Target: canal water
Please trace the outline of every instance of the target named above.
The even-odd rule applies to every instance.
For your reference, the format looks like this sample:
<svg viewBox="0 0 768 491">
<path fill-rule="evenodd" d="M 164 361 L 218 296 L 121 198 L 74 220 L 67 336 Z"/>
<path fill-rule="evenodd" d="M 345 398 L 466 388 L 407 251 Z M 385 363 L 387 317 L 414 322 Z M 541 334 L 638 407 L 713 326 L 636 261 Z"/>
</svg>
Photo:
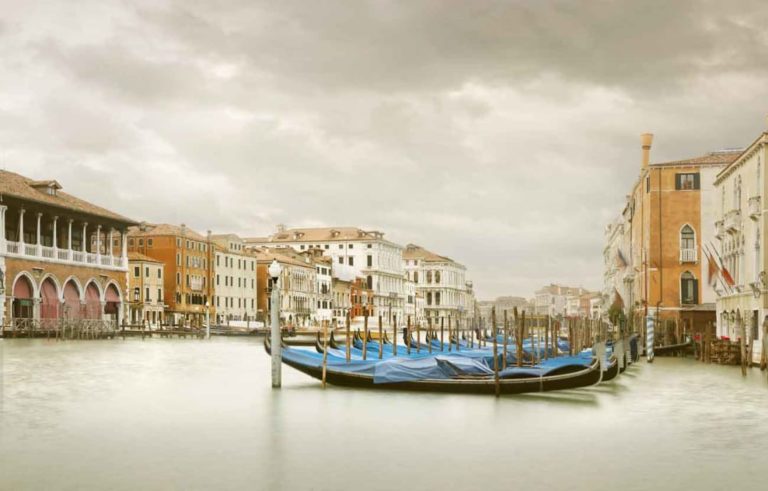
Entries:
<svg viewBox="0 0 768 491">
<path fill-rule="evenodd" d="M 317 489 L 330 490 L 353 489 L 526 489 L 531 490 L 766 489 L 768 449 L 768 381 L 756 368 L 744 379 L 734 367 L 705 366 L 691 360 L 657 359 L 654 364 L 638 363 L 616 381 L 596 387 L 557 393 L 501 397 L 423 394 L 329 388 L 323 391 L 318 382 L 285 366 L 283 390 L 270 389 L 269 360 L 258 339 L 217 339 L 208 341 L 162 339 L 99 341 L 0 340 L 2 389 L 0 412 L 0 489 Z"/>
</svg>

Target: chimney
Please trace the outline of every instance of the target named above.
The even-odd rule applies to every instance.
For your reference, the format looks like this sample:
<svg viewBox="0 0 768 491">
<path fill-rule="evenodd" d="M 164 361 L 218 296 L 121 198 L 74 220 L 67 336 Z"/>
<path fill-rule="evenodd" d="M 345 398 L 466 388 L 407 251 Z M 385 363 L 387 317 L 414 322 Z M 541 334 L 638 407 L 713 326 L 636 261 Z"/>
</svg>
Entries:
<svg viewBox="0 0 768 491">
<path fill-rule="evenodd" d="M 641 135 L 642 155 L 642 169 L 646 169 L 649 165 L 650 157 L 650 150 L 652 145 L 653 139 L 653 134 L 649 133 L 645 133 Z"/>
<path fill-rule="evenodd" d="M 147 222 L 145 221 L 141 221 L 139 225 L 139 230 L 142 232 L 146 232 L 147 228 Z"/>
<path fill-rule="evenodd" d="M 180 229 L 181 227 L 181 235 L 184 236 L 186 235 L 186 225 L 183 223 L 182 222 Z"/>
</svg>

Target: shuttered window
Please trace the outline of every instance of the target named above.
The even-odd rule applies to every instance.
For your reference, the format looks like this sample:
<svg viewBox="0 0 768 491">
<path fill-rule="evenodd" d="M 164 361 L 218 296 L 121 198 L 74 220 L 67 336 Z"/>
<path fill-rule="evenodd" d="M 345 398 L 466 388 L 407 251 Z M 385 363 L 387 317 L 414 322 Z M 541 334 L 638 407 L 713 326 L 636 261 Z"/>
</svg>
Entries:
<svg viewBox="0 0 768 491">
<path fill-rule="evenodd" d="M 676 174 L 675 179 L 675 190 L 700 190 L 700 173 L 682 173 L 680 174 Z"/>
</svg>

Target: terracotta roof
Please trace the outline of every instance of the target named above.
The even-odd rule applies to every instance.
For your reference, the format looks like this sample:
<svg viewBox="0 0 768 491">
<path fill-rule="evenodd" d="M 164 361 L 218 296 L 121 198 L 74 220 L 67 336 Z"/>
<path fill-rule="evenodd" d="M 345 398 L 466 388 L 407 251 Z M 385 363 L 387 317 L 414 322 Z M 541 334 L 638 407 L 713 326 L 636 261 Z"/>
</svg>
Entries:
<svg viewBox="0 0 768 491">
<path fill-rule="evenodd" d="M 727 165 L 734 161 L 740 156 L 744 149 L 739 149 L 737 150 L 729 150 L 714 152 L 710 152 L 702 156 L 681 160 L 651 164 L 651 166 L 669 166 L 692 165 Z"/>
<path fill-rule="evenodd" d="M 191 229 L 187 227 L 182 231 L 182 227 L 168 224 L 141 224 L 143 225 L 130 227 L 127 234 L 131 237 L 171 236 L 183 236 L 190 239 L 201 241 L 206 241 L 207 238 Z"/>
<path fill-rule="evenodd" d="M 348 240 L 382 239 L 384 235 L 382 232 L 374 231 L 368 231 L 355 227 L 324 227 L 320 228 L 299 228 L 287 229 L 278 232 L 266 238 L 258 237 L 244 239 L 248 243 L 289 242 L 341 241 Z"/>
<path fill-rule="evenodd" d="M 415 259 L 432 262 L 456 262 L 446 256 L 441 256 L 423 248 L 423 247 L 413 244 L 408 244 L 403 252 L 403 259 Z"/>
<path fill-rule="evenodd" d="M 85 214 L 109 219 L 127 224 L 135 224 L 135 221 L 96 205 L 75 197 L 62 191 L 59 183 L 53 180 L 37 181 L 6 170 L 0 170 L 0 195 L 4 195 L 78 212 Z M 56 190 L 55 194 L 48 194 L 44 188 L 52 188 Z"/>
<path fill-rule="evenodd" d="M 150 262 L 155 263 L 163 264 L 163 262 L 152 258 L 143 254 L 136 252 L 128 252 L 128 258 L 129 262 L 132 261 Z"/>
</svg>

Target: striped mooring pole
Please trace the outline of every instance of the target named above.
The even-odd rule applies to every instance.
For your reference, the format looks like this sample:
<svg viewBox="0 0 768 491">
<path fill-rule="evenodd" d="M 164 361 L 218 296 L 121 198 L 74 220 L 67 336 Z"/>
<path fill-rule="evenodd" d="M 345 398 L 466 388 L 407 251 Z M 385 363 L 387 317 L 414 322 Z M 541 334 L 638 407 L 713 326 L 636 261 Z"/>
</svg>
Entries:
<svg viewBox="0 0 768 491">
<path fill-rule="evenodd" d="M 646 337 L 647 335 L 646 344 L 646 348 L 647 362 L 652 364 L 654 357 L 654 353 L 653 349 L 654 343 L 654 328 L 655 322 L 653 316 L 646 316 Z"/>
</svg>

